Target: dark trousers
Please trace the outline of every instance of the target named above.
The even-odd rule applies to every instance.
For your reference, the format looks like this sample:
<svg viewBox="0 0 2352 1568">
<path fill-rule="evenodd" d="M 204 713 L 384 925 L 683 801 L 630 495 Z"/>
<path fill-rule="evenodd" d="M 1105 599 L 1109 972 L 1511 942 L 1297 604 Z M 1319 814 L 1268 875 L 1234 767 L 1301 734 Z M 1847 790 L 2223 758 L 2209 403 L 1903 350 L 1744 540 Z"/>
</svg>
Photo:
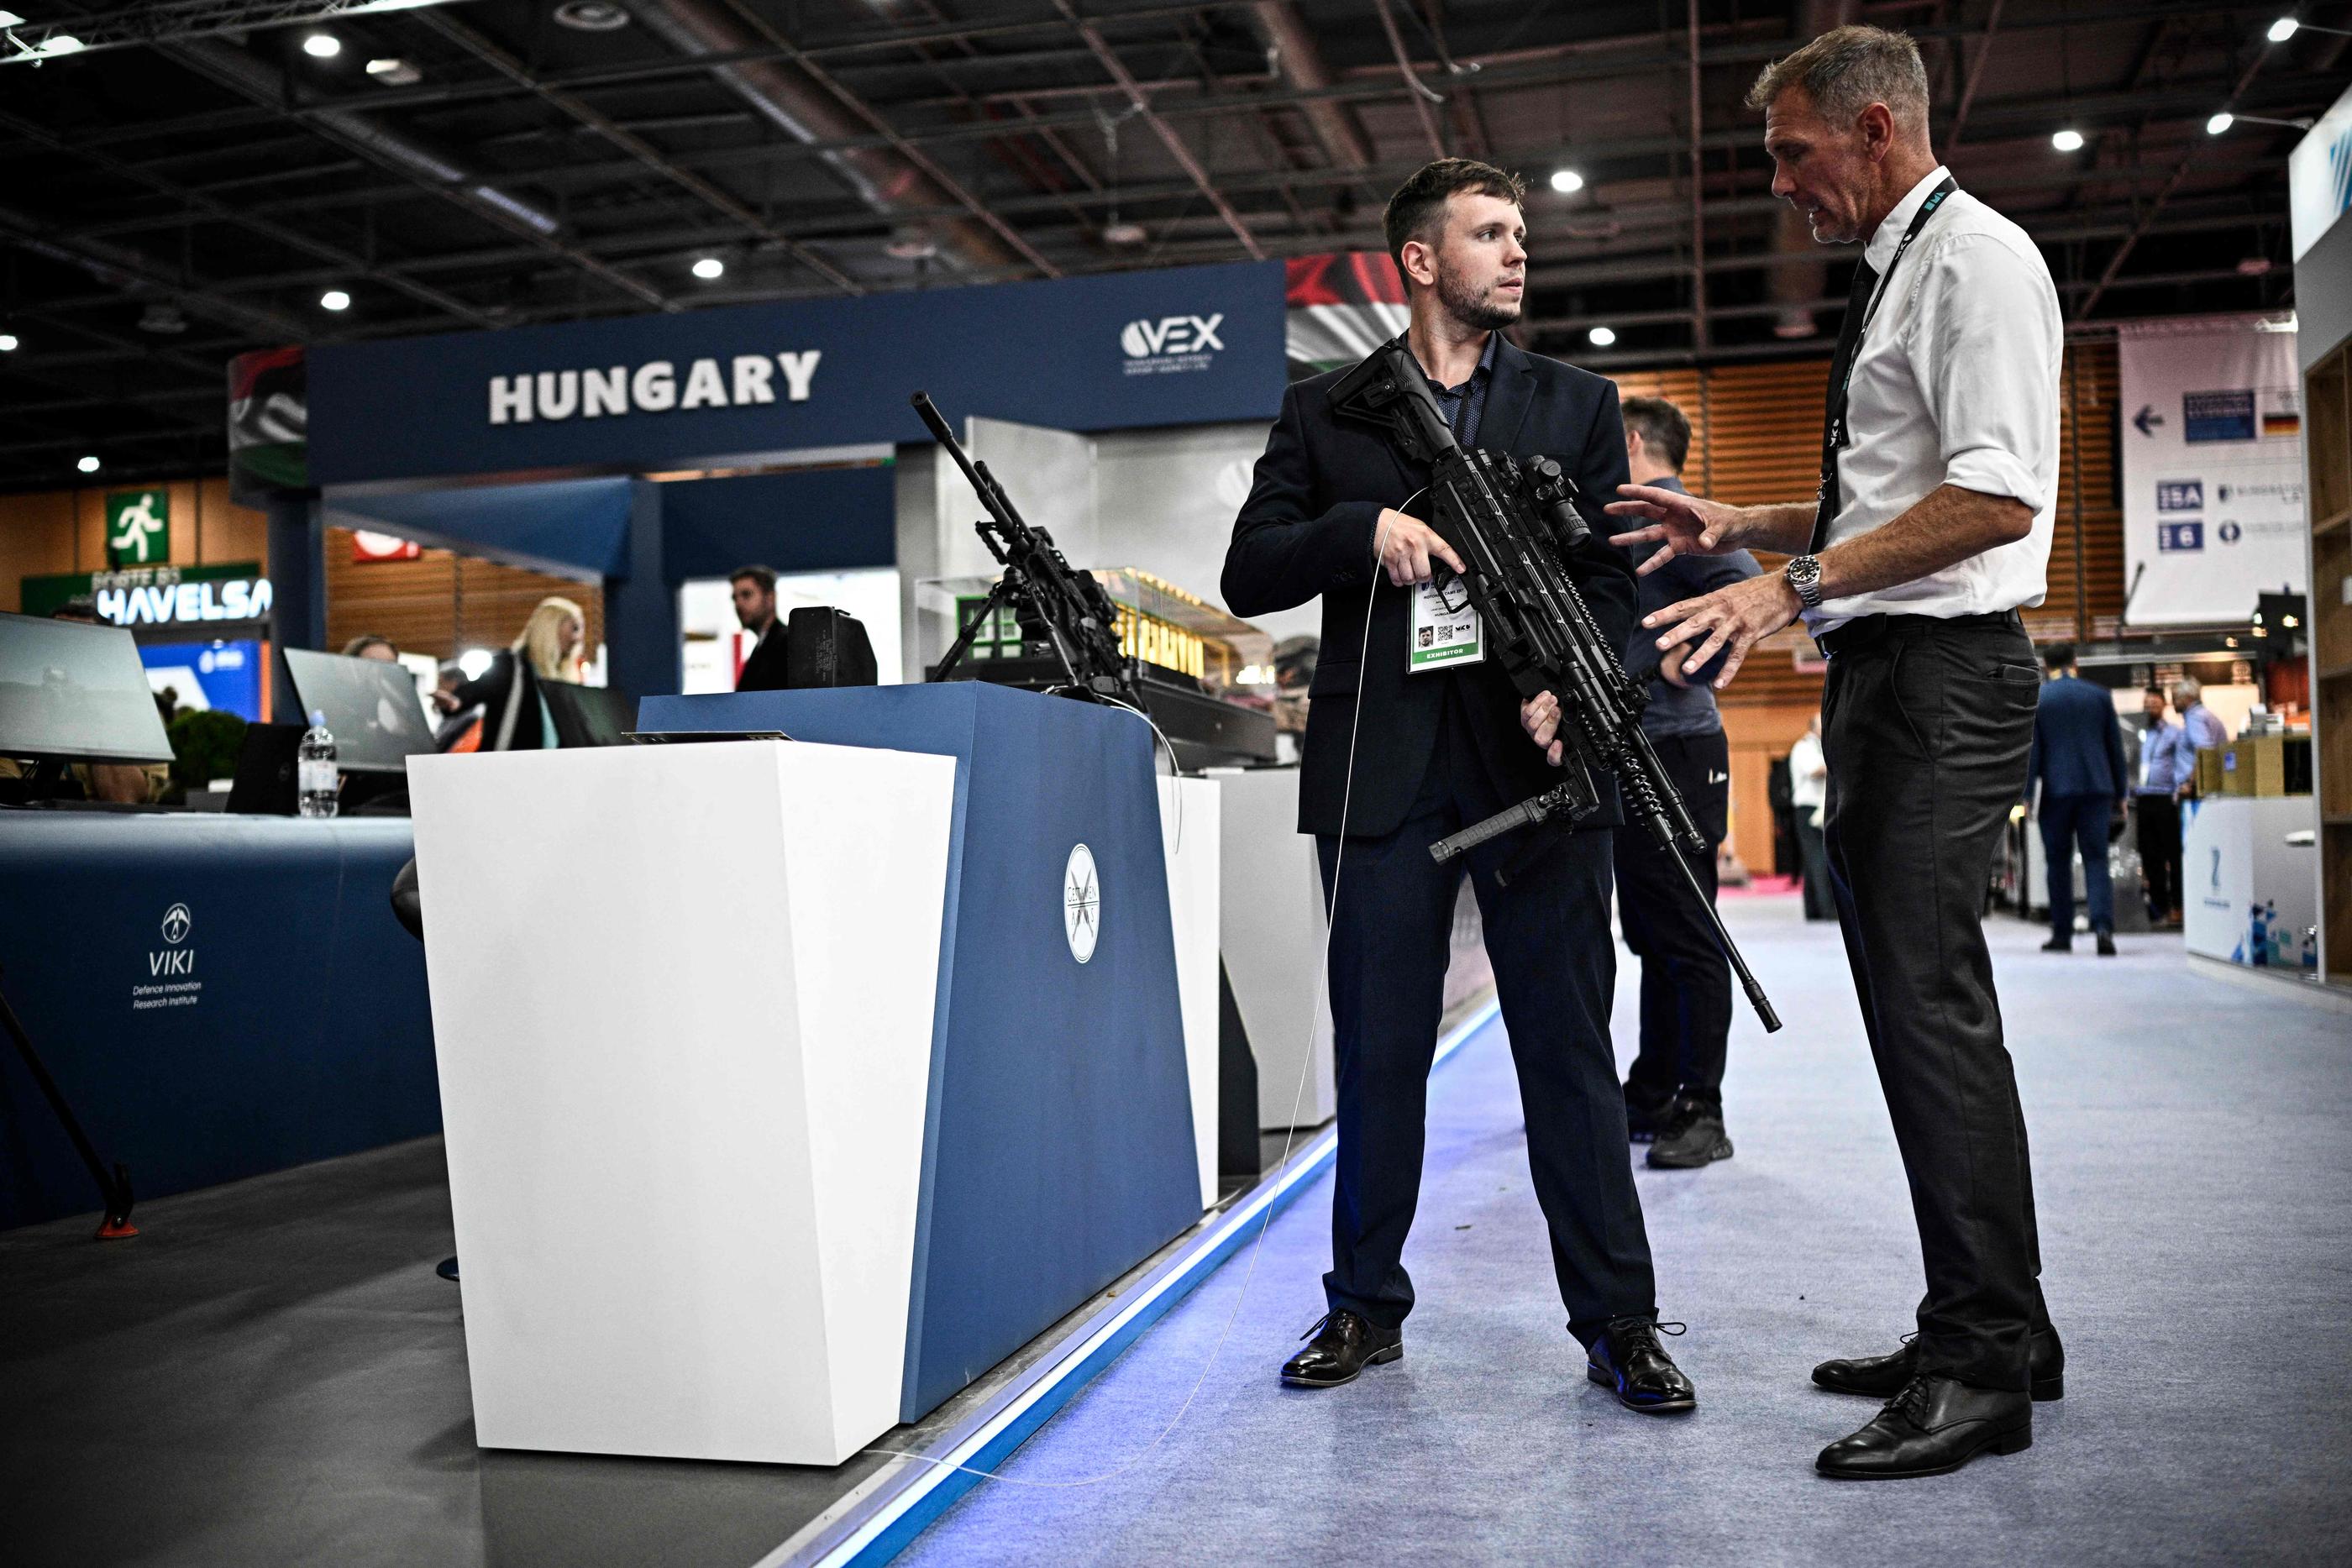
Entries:
<svg viewBox="0 0 2352 1568">
<path fill-rule="evenodd" d="M 1837 909 L 1832 885 L 1824 828 L 1811 822 L 1811 807 L 1796 807 L 1796 829 L 1801 859 L 1803 914 L 1808 920 L 1836 920 Z"/>
<path fill-rule="evenodd" d="M 2040 826 L 2047 863 L 2047 885 L 2053 936 L 2070 940 L 2074 920 L 2073 862 L 2078 850 L 2083 862 L 2090 924 L 2095 931 L 2114 931 L 2113 894 L 2108 852 L 2108 831 L 2114 806 L 2113 796 L 2093 795 L 2044 796 L 2040 803 Z"/>
<path fill-rule="evenodd" d="M 1327 894 L 1337 885 L 1328 971 L 1338 1061 L 1338 1147 L 1333 1212 L 1333 1270 L 1324 1277 L 1328 1302 L 1386 1327 L 1402 1323 L 1415 1298 L 1401 1256 L 1415 1213 L 1423 1156 L 1426 1082 L 1434 1052 L 1461 860 L 1440 867 L 1428 854 L 1433 842 L 1512 803 L 1495 789 L 1450 694 L 1433 757 L 1407 821 L 1387 836 L 1344 840 L 1318 835 Z M 1611 871 L 1608 832 L 1562 833 L 1538 861 L 1497 879 L 1528 842 L 1525 831 L 1495 838 L 1466 855 L 1519 1082 L 1534 1189 L 1549 1226 L 1554 1266 L 1572 1331 L 1587 1344 L 1613 1319 L 1655 1316 L 1652 1260 L 1626 1151 L 1628 1128 L 1608 1030 L 1616 964 L 1608 925 Z"/>
<path fill-rule="evenodd" d="M 1641 961 L 1640 1050 L 1627 1077 L 1627 1100 L 1655 1115 L 1679 1096 L 1719 1109 L 1732 1009 L 1731 973 L 1706 914 L 1674 860 L 1678 855 L 1696 876 L 1711 905 L 1718 889 L 1714 847 L 1724 836 L 1727 803 L 1728 756 L 1726 737 L 1717 733 L 1654 738 L 1653 747 L 1710 848 L 1695 856 L 1661 847 L 1639 826 L 1622 827 L 1612 835 L 1619 915 L 1627 946 Z"/>
<path fill-rule="evenodd" d="M 2151 919 L 2161 921 L 2179 912 L 2182 906 L 2180 821 L 2178 800 L 2167 794 L 2140 794 L 2135 797 L 2133 803 L 2137 822 L 2137 845 L 2141 858 L 2147 909 Z"/>
<path fill-rule="evenodd" d="M 1841 922 L 1864 1019 L 1912 1194 L 1927 1286 L 1916 1316 L 1925 1366 L 1988 1388 L 2025 1389 L 2029 1332 L 2046 1326 L 2026 1135 L 1980 920 L 1991 859 L 2010 809 L 2021 796 L 2041 677 L 2033 649 L 2013 620 L 1990 625 L 1895 615 L 1873 622 L 1867 636 L 1834 643 L 1823 704 L 1830 786 L 1826 829 Z"/>
</svg>

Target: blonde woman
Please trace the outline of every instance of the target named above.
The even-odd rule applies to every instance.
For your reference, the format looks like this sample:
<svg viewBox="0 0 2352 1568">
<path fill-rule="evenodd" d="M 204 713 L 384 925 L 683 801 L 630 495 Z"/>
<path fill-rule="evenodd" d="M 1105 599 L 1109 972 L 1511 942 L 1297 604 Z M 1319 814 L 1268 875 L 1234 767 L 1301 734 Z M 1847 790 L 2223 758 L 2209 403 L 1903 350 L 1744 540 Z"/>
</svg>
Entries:
<svg viewBox="0 0 2352 1568">
<path fill-rule="evenodd" d="M 585 632 L 585 615 L 576 602 L 551 596 L 539 602 L 510 648 L 498 653 L 483 674 L 450 692 L 436 693 L 436 701 L 446 713 L 478 706 L 483 709 L 479 750 L 554 748 L 557 745 L 552 720 L 538 691 L 541 680 L 576 681 Z"/>
</svg>

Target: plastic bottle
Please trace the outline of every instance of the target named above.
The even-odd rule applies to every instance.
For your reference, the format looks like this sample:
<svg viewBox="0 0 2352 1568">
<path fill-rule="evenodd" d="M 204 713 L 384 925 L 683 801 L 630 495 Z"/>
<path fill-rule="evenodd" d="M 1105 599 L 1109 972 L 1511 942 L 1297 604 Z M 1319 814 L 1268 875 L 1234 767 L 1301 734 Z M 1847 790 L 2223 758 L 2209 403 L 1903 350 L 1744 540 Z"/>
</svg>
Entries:
<svg viewBox="0 0 2352 1568">
<path fill-rule="evenodd" d="M 336 743 L 326 725 L 323 710 L 314 710 L 310 716 L 310 727 L 302 737 L 299 752 L 298 795 L 299 815 L 305 818 L 333 818 L 339 808 L 339 778 Z"/>
</svg>

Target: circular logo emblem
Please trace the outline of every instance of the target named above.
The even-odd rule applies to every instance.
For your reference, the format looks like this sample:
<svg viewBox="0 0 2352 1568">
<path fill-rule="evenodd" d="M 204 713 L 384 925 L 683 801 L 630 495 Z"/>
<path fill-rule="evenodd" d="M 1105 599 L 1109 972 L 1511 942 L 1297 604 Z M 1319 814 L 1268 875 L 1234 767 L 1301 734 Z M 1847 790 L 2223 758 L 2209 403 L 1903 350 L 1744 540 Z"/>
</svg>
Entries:
<svg viewBox="0 0 2352 1568">
<path fill-rule="evenodd" d="M 2222 543 L 2235 543 L 2243 536 L 2241 525 L 2234 520 L 2224 520 L 2218 528 L 2218 535 Z"/>
<path fill-rule="evenodd" d="M 162 921 L 162 934 L 167 944 L 175 946 L 184 941 L 188 935 L 192 925 L 192 915 L 185 903 L 173 903 L 167 910 Z"/>
<path fill-rule="evenodd" d="M 1089 961 L 1096 947 L 1100 927 L 1100 891 L 1095 861 L 1088 847 L 1081 841 L 1073 848 L 1066 866 L 1063 894 L 1065 933 L 1073 957 L 1081 965 Z"/>
<path fill-rule="evenodd" d="M 1152 352 L 1152 346 L 1144 330 L 1144 322 L 1135 321 L 1128 324 L 1122 329 L 1120 339 L 1121 347 L 1128 359 L 1140 359 L 1150 357 Z"/>
</svg>

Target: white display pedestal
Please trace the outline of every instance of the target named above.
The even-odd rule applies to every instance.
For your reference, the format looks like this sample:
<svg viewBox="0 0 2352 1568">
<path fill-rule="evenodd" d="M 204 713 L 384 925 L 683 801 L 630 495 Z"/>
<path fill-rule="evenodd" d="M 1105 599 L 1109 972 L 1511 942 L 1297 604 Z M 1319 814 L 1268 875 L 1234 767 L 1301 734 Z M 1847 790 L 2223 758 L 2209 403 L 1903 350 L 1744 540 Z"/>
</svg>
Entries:
<svg viewBox="0 0 2352 1568">
<path fill-rule="evenodd" d="M 1217 1200 L 1220 1067 L 1219 946 L 1221 924 L 1221 791 L 1215 779 L 1160 777 L 1157 779 L 1195 1143 L 1204 1213 Z"/>
<path fill-rule="evenodd" d="M 739 742 L 415 758 L 409 772 L 476 1428 L 480 1446 L 824 1465 L 839 1463 L 899 1420 L 955 768 L 950 758 L 801 743 Z M 734 912 L 724 925 L 697 917 L 719 905 Z"/>
<path fill-rule="evenodd" d="M 2231 962 L 2252 964 L 2253 908 L 2263 905 L 2264 931 L 2284 936 L 2285 946 L 2264 955 L 2265 966 L 2299 973 L 2305 933 L 2317 921 L 2317 884 L 2314 847 L 2286 843 L 2288 834 L 2314 831 L 2317 821 L 2314 796 L 2210 797 L 2184 809 L 2182 880 L 2185 947 L 2190 952 Z"/>
<path fill-rule="evenodd" d="M 1223 791 L 1222 933 L 1226 972 L 1256 1061 L 1261 1130 L 1318 1125 L 1337 1113 L 1334 1043 L 1328 998 L 1321 998 L 1328 929 L 1314 839 L 1297 831 L 1299 773 L 1295 768 L 1258 770 L 1211 770 Z"/>
</svg>

